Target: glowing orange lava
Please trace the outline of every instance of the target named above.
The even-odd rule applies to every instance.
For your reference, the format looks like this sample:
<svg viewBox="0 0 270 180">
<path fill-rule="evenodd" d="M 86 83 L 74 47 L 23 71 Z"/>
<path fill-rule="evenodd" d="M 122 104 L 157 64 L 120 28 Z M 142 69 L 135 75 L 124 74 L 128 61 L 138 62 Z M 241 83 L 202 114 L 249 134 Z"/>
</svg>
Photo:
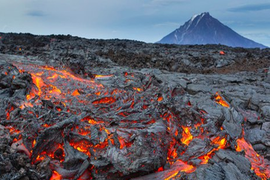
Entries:
<svg viewBox="0 0 270 180">
<path fill-rule="evenodd" d="M 161 96 L 157 98 L 159 99 L 158 100 L 159 102 L 163 100 L 163 97 Z"/>
<path fill-rule="evenodd" d="M 98 79 L 104 79 L 112 77 L 114 75 L 95 75 L 95 78 Z"/>
<path fill-rule="evenodd" d="M 166 173 L 166 178 L 163 180 L 169 180 L 176 177 L 177 176 L 179 172 L 183 172 L 190 173 L 194 172 L 196 169 L 197 168 L 192 165 L 190 165 L 180 160 L 178 160 L 173 164 L 173 168 L 172 170 L 168 170 Z"/>
<path fill-rule="evenodd" d="M 62 180 L 62 176 L 56 171 L 53 171 L 53 173 L 50 179 L 51 180 Z"/>
<path fill-rule="evenodd" d="M 8 121 L 10 118 L 10 111 L 11 113 L 14 109 L 14 107 L 12 105 L 11 108 L 7 110 L 6 116 Z"/>
<path fill-rule="evenodd" d="M 91 102 L 94 104 L 111 104 L 115 102 L 117 100 L 115 98 L 111 97 L 104 97 L 106 98 L 102 98 L 98 100 Z"/>
<path fill-rule="evenodd" d="M 139 92 L 142 92 L 143 90 L 144 89 L 140 88 L 133 87 L 133 89 Z"/>
<path fill-rule="evenodd" d="M 219 104 L 225 107 L 229 108 L 230 107 L 228 103 L 224 100 L 223 99 L 218 92 L 216 92 L 215 97 L 215 101 Z"/>
<path fill-rule="evenodd" d="M 117 117 L 125 118 L 118 121 L 124 128 L 126 123 L 132 123 L 136 125 L 144 121 L 140 119 L 138 120 L 131 119 L 133 112 L 128 110 L 138 107 L 138 102 L 147 102 L 139 105 L 139 111 L 147 111 L 154 104 L 162 104 L 161 101 L 168 100 L 170 97 L 160 93 L 152 97 L 139 96 L 137 100 L 134 94 L 137 96 L 143 92 L 147 92 L 147 86 L 138 87 L 134 87 L 130 90 L 119 89 L 109 90 L 97 81 L 95 79 L 103 79 L 112 77 L 112 75 L 95 75 L 93 79 L 84 79 L 76 76 L 65 70 L 60 70 L 50 67 L 37 67 L 34 65 L 19 65 L 20 72 L 26 71 L 30 73 L 34 84 L 25 101 L 19 104 L 21 109 L 38 105 L 43 105 L 44 100 L 49 100 L 49 108 L 60 114 L 65 112 L 82 115 L 80 109 L 85 107 L 98 108 L 98 113 L 105 113 L 113 111 L 117 112 L 110 117 L 118 116 Z M 194 118 L 194 122 L 192 126 L 184 126 L 180 123 L 181 119 L 175 112 L 165 109 L 163 113 L 157 115 L 167 127 L 167 133 L 171 137 L 167 151 L 167 162 L 172 169 L 166 170 L 166 180 L 180 177 L 179 172 L 191 173 L 195 171 L 196 167 L 181 160 L 181 155 L 183 155 L 193 139 L 210 139 L 209 144 L 209 150 L 196 159 L 201 159 L 201 164 L 207 164 L 217 150 L 226 148 L 227 144 L 227 136 L 223 134 L 223 137 L 215 136 L 210 138 L 204 130 L 204 114 L 208 113 L 203 110 L 199 111 L 198 117 Z M 69 144 L 74 148 L 92 158 L 96 152 L 103 150 L 112 145 L 124 152 L 129 150 L 127 148 L 133 145 L 127 136 L 120 134 L 116 134 L 116 129 L 112 130 L 107 119 L 98 118 L 95 113 L 79 119 L 81 124 L 72 126 L 72 133 L 77 136 L 83 138 L 74 140 L 69 139 Z M 237 152 L 244 150 L 248 159 L 249 159 L 256 174 L 264 180 L 270 177 L 270 166 L 268 161 L 258 155 L 253 149 L 251 145 L 242 138 L 237 140 Z M 63 162 L 65 154 L 63 144 L 55 145 L 54 149 L 41 152 L 34 161 L 39 161 L 43 160 L 47 157 Z M 92 138 L 94 133 L 91 133 L 93 125 L 99 133 L 104 135 L 102 141 L 97 140 L 96 144 L 86 140 Z M 230 106 L 217 91 L 215 97 L 215 102 L 225 107 L 229 108 Z M 41 131 L 54 125 L 39 118 Z M 147 117 L 147 121 L 143 125 L 150 125 L 159 121 L 149 113 Z M 50 180 L 59 180 L 63 178 L 57 171 L 53 171 L 53 174 Z M 9 127 L 10 134 L 20 134 L 20 131 L 12 127 Z M 7 119 L 10 119 L 10 114 L 14 109 L 12 106 L 6 113 Z M 36 139 L 33 138 L 32 145 L 32 149 L 37 145 Z M 124 73 L 125 77 L 134 77 L 134 74 Z M 193 106 L 189 101 L 185 103 L 189 108 Z M 36 116 L 37 112 L 27 111 L 29 113 Z M 157 171 L 163 171 L 164 167 L 160 167 Z M 129 95 L 127 91 L 133 91 Z M 161 138 L 156 140 L 162 142 Z M 58 150 L 61 153 L 54 153 Z M 125 81 L 131 81 L 131 78 Z M 121 104 L 120 107 L 115 104 Z M 219 129 L 223 130 L 223 126 Z M 79 109 L 76 113 L 76 108 Z M 147 98 L 151 100 L 146 101 Z"/>
<path fill-rule="evenodd" d="M 236 151 L 240 152 L 240 151 L 244 150 L 245 154 L 245 156 L 251 163 L 252 169 L 256 174 L 258 176 L 264 180 L 266 180 L 270 178 L 270 162 L 266 159 L 265 159 L 255 152 L 251 144 L 250 144 L 243 138 L 237 140 L 237 144 Z"/>
<path fill-rule="evenodd" d="M 225 55 L 225 52 L 224 51 L 220 51 L 220 55 Z"/>
<path fill-rule="evenodd" d="M 202 161 L 201 164 L 207 164 L 210 158 L 211 160 L 213 153 L 213 152 L 218 151 L 220 149 L 224 149 L 226 146 L 226 142 L 227 142 L 225 138 L 216 137 L 216 139 L 215 137 L 212 141 L 212 144 L 217 146 L 218 147 L 214 148 L 205 155 L 198 158 Z"/>
<path fill-rule="evenodd" d="M 185 126 L 182 127 L 183 129 L 181 141 L 183 144 L 188 145 L 189 145 L 189 144 L 193 138 L 192 134 L 190 132 L 191 127 L 183 127 Z"/>
<path fill-rule="evenodd" d="M 77 96 L 81 94 L 79 92 L 77 88 L 72 94 L 72 96 Z"/>
<path fill-rule="evenodd" d="M 27 102 L 22 102 L 19 108 L 23 109 L 26 107 L 33 107 L 35 104 L 38 105 L 42 103 L 42 102 L 38 100 L 45 99 L 45 100 L 58 99 L 62 99 L 62 103 L 66 105 L 66 101 L 72 101 L 67 99 L 71 96 L 78 96 L 82 93 L 77 89 L 71 89 L 77 86 L 86 86 L 92 89 L 96 89 L 97 93 L 99 88 L 103 88 L 103 85 L 99 83 L 92 79 L 84 79 L 76 76 L 69 72 L 65 70 L 59 70 L 52 67 L 41 66 L 31 65 L 27 65 L 16 63 L 18 64 L 14 64 L 21 72 L 26 71 L 31 74 L 34 85 L 29 93 L 26 97 Z M 98 79 L 111 77 L 113 75 L 96 75 Z M 77 100 L 82 103 L 87 103 L 82 98 Z M 40 97 L 34 101 L 36 102 L 30 101 L 36 97 Z"/>
<path fill-rule="evenodd" d="M 11 126 L 7 126 L 6 128 L 8 129 L 11 135 L 14 134 L 18 134 L 22 131 L 15 129 L 15 128 Z"/>
</svg>

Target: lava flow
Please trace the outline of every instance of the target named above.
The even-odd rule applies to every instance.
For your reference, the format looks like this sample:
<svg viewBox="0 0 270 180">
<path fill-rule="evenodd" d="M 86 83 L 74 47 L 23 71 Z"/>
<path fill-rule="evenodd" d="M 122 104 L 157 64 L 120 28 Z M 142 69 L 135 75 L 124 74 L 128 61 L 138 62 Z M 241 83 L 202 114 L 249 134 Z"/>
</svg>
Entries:
<svg viewBox="0 0 270 180">
<path fill-rule="evenodd" d="M 225 107 L 229 108 L 229 104 L 222 98 L 218 92 L 216 92 L 215 97 L 215 101 L 219 104 Z"/>
<path fill-rule="evenodd" d="M 266 180 L 270 178 L 270 161 L 269 161 L 266 159 L 265 159 L 255 152 L 252 146 L 243 138 L 237 140 L 237 146 L 236 151 L 240 152 L 241 151 L 243 150 L 245 153 L 246 158 L 251 162 L 252 170 L 254 170 L 256 174 L 264 180 Z"/>
<path fill-rule="evenodd" d="M 184 90 L 165 88 L 161 88 L 157 80 L 152 75 L 143 75 L 139 73 L 124 73 L 118 77 L 111 75 L 96 75 L 91 79 L 81 78 L 66 70 L 27 64 L 14 63 L 18 70 L 17 76 L 22 78 L 17 85 L 27 89 L 23 92 L 25 97 L 17 100 L 6 109 L 6 115 L 5 128 L 14 139 L 12 148 L 17 152 L 21 152 L 30 157 L 32 165 L 40 166 L 49 164 L 50 172 L 42 176 L 52 179 L 128 179 L 145 175 L 142 179 L 154 179 L 150 173 L 155 172 L 155 178 L 168 180 L 180 178 L 184 174 L 193 174 L 201 167 L 211 167 L 209 160 L 215 156 L 218 151 L 231 147 L 231 143 L 236 139 L 237 145 L 236 151 L 244 150 L 246 158 L 251 162 L 252 168 L 258 177 L 265 179 L 270 178 L 269 163 L 257 154 L 249 143 L 242 138 L 232 139 L 225 126 L 217 121 L 211 125 L 212 119 L 205 110 L 199 109 L 191 104 L 187 99 L 182 98 Z M 219 107 L 228 110 L 230 106 L 219 93 L 215 93 L 215 101 Z M 23 84 L 22 80 L 29 82 Z M 102 80 L 106 81 L 103 85 Z"/>
</svg>

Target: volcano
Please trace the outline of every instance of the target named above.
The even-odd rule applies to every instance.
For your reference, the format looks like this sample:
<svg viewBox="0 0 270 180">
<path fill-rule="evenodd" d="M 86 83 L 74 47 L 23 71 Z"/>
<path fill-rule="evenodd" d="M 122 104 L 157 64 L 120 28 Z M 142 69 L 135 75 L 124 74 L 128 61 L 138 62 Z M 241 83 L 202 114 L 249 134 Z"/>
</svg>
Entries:
<svg viewBox="0 0 270 180">
<path fill-rule="evenodd" d="M 158 43 L 167 44 L 187 44 L 191 45 L 196 44 L 220 44 L 229 46 L 233 47 L 256 48 L 268 48 L 261 44 L 255 42 L 240 35 L 227 26 L 223 24 L 219 21 L 211 16 L 208 12 L 206 12 L 199 15 L 195 15 L 188 21 L 183 25 L 160 40 Z"/>
</svg>

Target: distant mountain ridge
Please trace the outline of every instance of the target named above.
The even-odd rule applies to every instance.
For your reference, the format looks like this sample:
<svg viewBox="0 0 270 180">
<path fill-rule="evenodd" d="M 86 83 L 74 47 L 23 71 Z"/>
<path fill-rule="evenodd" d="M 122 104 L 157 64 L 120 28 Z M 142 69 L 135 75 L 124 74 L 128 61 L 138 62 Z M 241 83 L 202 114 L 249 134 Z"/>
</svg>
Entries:
<svg viewBox="0 0 270 180">
<path fill-rule="evenodd" d="M 181 45 L 188 44 L 220 44 L 229 46 L 233 47 L 256 48 L 267 48 L 267 46 L 260 44 L 242 36 L 237 33 L 230 28 L 211 16 L 208 12 L 201 13 L 203 14 L 193 16 L 190 20 L 171 33 L 164 37 L 156 43 L 169 44 L 183 44 Z"/>
</svg>

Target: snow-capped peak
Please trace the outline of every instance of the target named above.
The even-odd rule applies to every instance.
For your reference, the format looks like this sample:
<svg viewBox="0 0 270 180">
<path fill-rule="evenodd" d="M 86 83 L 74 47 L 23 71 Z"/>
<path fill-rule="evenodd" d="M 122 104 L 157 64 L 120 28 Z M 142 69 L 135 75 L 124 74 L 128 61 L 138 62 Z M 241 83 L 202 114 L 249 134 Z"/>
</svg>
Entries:
<svg viewBox="0 0 270 180">
<path fill-rule="evenodd" d="M 192 23 L 194 19 L 198 16 L 200 15 L 197 14 L 193 16 L 190 20 Z"/>
<path fill-rule="evenodd" d="M 189 21 L 189 23 L 187 27 L 186 26 L 186 30 L 188 30 L 193 22 L 196 18 L 196 17 L 200 16 L 197 14 L 193 16 Z"/>
<path fill-rule="evenodd" d="M 194 15 L 190 20 L 189 19 L 188 26 L 186 28 L 187 31 L 193 23 L 193 22 L 196 23 L 195 28 L 197 26 L 200 21 L 205 15 L 210 14 L 207 12 L 205 12 L 199 15 L 199 14 Z M 194 21 L 197 17 L 197 21 L 196 22 Z"/>
<path fill-rule="evenodd" d="M 202 15 L 200 16 L 204 15 L 202 16 L 206 15 L 209 15 L 209 12 L 205 12 L 200 14 Z"/>
<path fill-rule="evenodd" d="M 178 44 L 221 44 L 234 47 L 243 47 L 250 48 L 257 47 L 264 48 L 267 46 L 264 46 L 248 39 L 243 37 L 235 32 L 230 28 L 226 26 L 216 19 L 211 16 L 208 12 L 204 12 L 198 15 L 195 15 L 184 24 L 174 31 L 167 35 L 159 41 L 159 43 Z"/>
<path fill-rule="evenodd" d="M 200 16 L 200 17 L 197 22 L 195 26 L 199 25 L 198 24 L 201 20 L 206 14 L 207 13 L 202 13 Z"/>
</svg>

